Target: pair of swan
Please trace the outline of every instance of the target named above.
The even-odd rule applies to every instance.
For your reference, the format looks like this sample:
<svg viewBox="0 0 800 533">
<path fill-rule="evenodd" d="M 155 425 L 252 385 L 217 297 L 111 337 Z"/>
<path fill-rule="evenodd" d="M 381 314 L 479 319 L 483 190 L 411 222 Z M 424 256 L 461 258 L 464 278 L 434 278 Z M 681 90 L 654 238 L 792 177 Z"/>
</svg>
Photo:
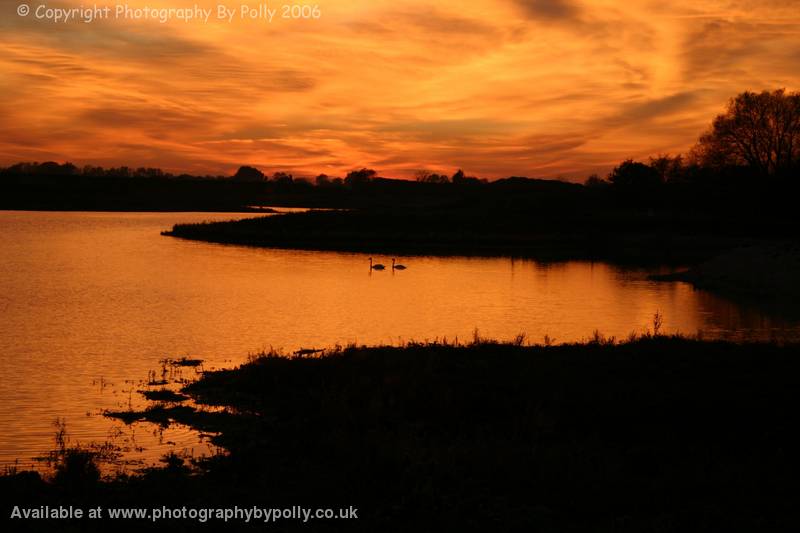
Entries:
<svg viewBox="0 0 800 533">
<path fill-rule="evenodd" d="M 369 258 L 370 264 L 370 270 L 385 270 L 386 268 L 384 265 L 379 263 L 373 264 L 373 258 L 371 257 Z M 392 259 L 392 270 L 405 270 L 407 267 L 401 264 L 397 264 L 395 258 Z"/>
</svg>

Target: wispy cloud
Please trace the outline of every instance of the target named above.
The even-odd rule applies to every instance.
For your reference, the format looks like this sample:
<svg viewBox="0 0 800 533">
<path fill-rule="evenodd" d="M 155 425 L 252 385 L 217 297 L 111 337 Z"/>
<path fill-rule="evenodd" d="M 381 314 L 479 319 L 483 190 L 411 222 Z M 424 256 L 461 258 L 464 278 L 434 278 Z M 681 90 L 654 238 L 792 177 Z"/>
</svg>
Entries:
<svg viewBox="0 0 800 533">
<path fill-rule="evenodd" d="M 570 0 L 513 0 L 526 15 L 535 19 L 542 19 L 550 21 L 557 20 L 564 20 L 571 21 L 577 19 L 580 14 L 580 10 L 577 4 Z"/>
</svg>

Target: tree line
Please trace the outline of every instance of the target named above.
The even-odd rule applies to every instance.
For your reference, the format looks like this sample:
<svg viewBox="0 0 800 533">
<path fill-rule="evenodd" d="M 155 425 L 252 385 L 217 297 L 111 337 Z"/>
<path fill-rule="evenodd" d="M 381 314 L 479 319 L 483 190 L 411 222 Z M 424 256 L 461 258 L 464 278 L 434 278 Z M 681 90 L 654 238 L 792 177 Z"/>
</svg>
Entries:
<svg viewBox="0 0 800 533">
<path fill-rule="evenodd" d="M 628 159 L 617 165 L 605 178 L 595 174 L 585 179 L 584 186 L 595 189 L 610 187 L 632 192 L 649 193 L 666 184 L 689 184 L 723 179 L 770 182 L 795 178 L 800 167 L 800 92 L 775 91 L 743 92 L 730 100 L 725 111 L 717 116 L 687 155 L 658 155 L 645 162 Z M 280 185 L 316 186 L 322 188 L 362 188 L 375 181 L 384 180 L 375 170 L 367 168 L 353 170 L 343 178 L 320 174 L 312 180 L 280 171 L 269 176 L 253 166 L 241 166 L 233 176 L 210 176 L 174 175 L 157 168 L 131 168 L 124 166 L 106 169 L 89 165 L 80 168 L 71 163 L 21 163 L 0 169 L 0 177 L 38 176 L 68 177 L 72 176 L 95 177 L 174 179 L 213 179 L 247 183 L 270 182 Z M 416 182 L 433 185 L 485 185 L 489 180 L 467 175 L 460 169 L 451 175 L 421 170 L 415 176 Z"/>
</svg>

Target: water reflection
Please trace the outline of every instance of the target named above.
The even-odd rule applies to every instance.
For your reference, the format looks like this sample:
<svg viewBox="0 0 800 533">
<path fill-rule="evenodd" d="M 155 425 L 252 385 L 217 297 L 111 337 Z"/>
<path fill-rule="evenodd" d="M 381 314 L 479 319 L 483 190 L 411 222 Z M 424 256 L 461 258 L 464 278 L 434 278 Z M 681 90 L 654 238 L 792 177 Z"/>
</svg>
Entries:
<svg viewBox="0 0 800 533">
<path fill-rule="evenodd" d="M 234 214 L 180 213 L 58 213 L 1 212 L 0 241 L 5 260 L 0 265 L 0 403 L 0 461 L 29 457 L 50 446 L 53 419 L 64 416 L 75 440 L 104 440 L 116 424 L 96 414 L 139 397 L 134 387 L 165 358 L 189 355 L 206 359 L 206 369 L 240 363 L 251 353 L 274 346 L 290 351 L 351 343 L 390 343 L 441 338 L 470 339 L 477 328 L 482 336 L 509 340 L 522 332 L 535 343 L 547 335 L 558 343 L 588 338 L 594 330 L 619 338 L 650 327 L 656 310 L 664 316 L 664 332 L 702 333 L 708 337 L 763 339 L 798 337 L 798 320 L 778 316 L 676 283 L 656 283 L 646 280 L 652 270 L 625 269 L 602 263 L 573 262 L 545 264 L 521 259 L 405 257 L 405 271 L 371 271 L 367 254 L 271 250 L 183 241 L 158 235 L 176 222 L 236 218 Z M 180 447 L 197 446 L 197 434 L 179 429 L 165 438 L 141 436 L 151 430 L 141 427 L 136 436 L 144 457 L 163 453 L 166 440 Z M 392 257 L 374 257 L 389 266 Z"/>
</svg>

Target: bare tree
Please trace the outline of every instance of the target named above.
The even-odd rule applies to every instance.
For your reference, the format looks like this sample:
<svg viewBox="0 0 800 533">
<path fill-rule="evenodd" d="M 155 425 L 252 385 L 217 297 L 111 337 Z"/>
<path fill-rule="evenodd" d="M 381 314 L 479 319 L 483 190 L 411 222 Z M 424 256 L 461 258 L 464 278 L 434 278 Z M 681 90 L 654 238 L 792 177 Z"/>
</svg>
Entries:
<svg viewBox="0 0 800 533">
<path fill-rule="evenodd" d="M 703 166 L 720 167 L 735 165 L 749 166 L 763 176 L 773 176 L 786 173 L 800 165 L 800 92 L 788 93 L 783 89 L 773 91 L 764 91 L 760 93 L 748 92 L 741 93 L 730 101 L 726 112 L 715 118 L 709 131 L 702 135 L 694 151 L 694 156 Z"/>
</svg>

